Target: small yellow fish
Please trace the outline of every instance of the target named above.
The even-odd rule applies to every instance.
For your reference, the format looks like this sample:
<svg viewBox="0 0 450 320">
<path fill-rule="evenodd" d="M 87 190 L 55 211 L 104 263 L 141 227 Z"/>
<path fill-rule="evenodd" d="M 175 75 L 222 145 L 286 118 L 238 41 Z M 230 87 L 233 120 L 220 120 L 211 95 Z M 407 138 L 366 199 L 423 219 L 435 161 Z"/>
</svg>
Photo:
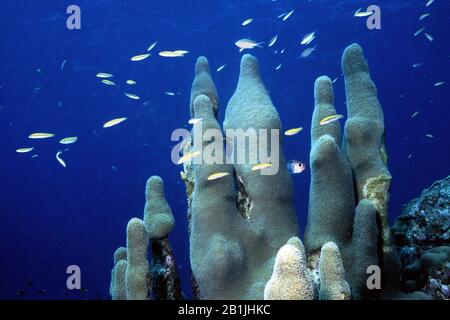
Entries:
<svg viewBox="0 0 450 320">
<path fill-rule="evenodd" d="M 409 154 L 407 158 L 407 159 L 411 159 L 413 155 L 411 154 Z"/>
<path fill-rule="evenodd" d="M 146 59 L 152 55 L 150 54 L 143 54 L 135 56 L 134 56 L 129 60 L 134 61 L 141 61 Z"/>
<path fill-rule="evenodd" d="M 113 77 L 113 75 L 108 73 L 98 73 L 96 76 L 99 78 L 109 78 Z"/>
<path fill-rule="evenodd" d="M 214 173 L 208 176 L 207 179 L 208 180 L 210 181 L 219 179 L 229 175 L 229 173 L 227 172 L 216 172 L 218 173 Z"/>
<path fill-rule="evenodd" d="M 303 130 L 302 126 L 297 128 L 290 129 L 284 132 L 286 133 L 283 133 L 287 136 L 292 136 L 297 134 Z"/>
<path fill-rule="evenodd" d="M 132 80 L 128 80 L 125 82 L 129 85 L 135 85 L 136 83 L 136 81 Z"/>
<path fill-rule="evenodd" d="M 124 93 L 125 95 L 126 96 L 130 98 L 131 99 L 135 100 L 139 100 L 140 98 L 140 97 L 134 94 L 128 93 Z"/>
<path fill-rule="evenodd" d="M 438 87 L 443 85 L 447 82 L 444 81 L 440 81 L 442 82 L 438 82 L 433 85 L 436 87 Z"/>
<path fill-rule="evenodd" d="M 18 153 L 27 153 L 35 149 L 33 148 L 35 147 L 32 147 L 28 148 L 20 148 L 15 151 Z"/>
<path fill-rule="evenodd" d="M 102 82 L 103 83 L 110 86 L 114 86 L 117 85 L 113 82 L 109 80 L 103 79 Z"/>
<path fill-rule="evenodd" d="M 65 144 L 63 145 L 71 144 L 75 143 L 77 141 L 77 137 L 76 136 L 74 137 L 70 137 L 64 138 L 59 141 L 60 144 Z"/>
<path fill-rule="evenodd" d="M 189 120 L 188 123 L 192 125 L 193 125 L 202 121 L 204 119 L 202 118 L 193 118 Z"/>
<path fill-rule="evenodd" d="M 159 55 L 162 57 L 184 57 L 185 53 L 187 53 L 187 51 L 183 50 L 178 50 L 174 51 L 163 51 L 159 52 Z"/>
<path fill-rule="evenodd" d="M 255 171 L 264 169 L 273 166 L 269 163 L 260 163 L 262 164 L 257 164 L 252 167 L 251 170 L 251 171 Z"/>
<path fill-rule="evenodd" d="M 252 21 L 253 23 L 253 19 L 251 18 L 247 19 L 246 20 L 242 22 L 242 26 L 246 26 L 250 24 Z"/>
<path fill-rule="evenodd" d="M 320 121 L 320 125 L 325 125 L 338 120 L 344 117 L 343 115 L 332 115 L 324 118 Z"/>
<path fill-rule="evenodd" d="M 126 120 L 128 119 L 125 117 L 121 117 L 123 118 L 119 118 L 111 120 L 107 122 L 103 125 L 103 128 L 107 128 L 117 125 Z"/>
<path fill-rule="evenodd" d="M 175 96 L 175 93 L 173 92 L 167 91 L 169 92 L 165 92 L 166 95 L 171 96 Z"/>
<path fill-rule="evenodd" d="M 434 40 L 433 36 L 427 33 L 425 33 L 426 38 L 431 42 L 435 41 Z"/>
<path fill-rule="evenodd" d="M 189 161 L 194 158 L 200 155 L 202 153 L 199 151 L 194 151 L 186 154 L 179 159 L 177 163 L 179 165 Z"/>
<path fill-rule="evenodd" d="M 413 113 L 410 118 L 411 118 L 411 119 L 416 117 L 419 113 L 418 111 L 417 111 Z"/>
<path fill-rule="evenodd" d="M 153 43 L 148 47 L 147 51 L 149 52 L 150 51 L 157 45 L 158 41 L 157 41 Z"/>
<path fill-rule="evenodd" d="M 431 134 L 426 134 L 425 136 L 428 138 L 433 138 L 435 137 Z"/>
<path fill-rule="evenodd" d="M 282 66 L 282 64 L 279 64 L 275 69 L 275 70 L 279 70 Z"/>
<path fill-rule="evenodd" d="M 427 2 L 425 6 L 426 7 L 430 6 L 434 1 L 435 0 L 431 0 L 427 1 Z"/>
<path fill-rule="evenodd" d="M 301 45 L 307 45 L 311 43 L 315 38 L 315 32 L 311 32 L 311 33 L 306 34 L 303 38 L 301 42 Z"/>
<path fill-rule="evenodd" d="M 44 139 L 54 137 L 55 135 L 51 133 L 32 133 L 34 134 L 30 134 L 29 137 L 31 139 Z"/>
<path fill-rule="evenodd" d="M 176 53 L 174 54 L 184 55 L 190 52 L 186 50 L 176 50 L 172 52 Z"/>
<path fill-rule="evenodd" d="M 66 163 L 65 162 L 60 156 L 62 153 L 62 151 L 58 151 L 60 152 L 57 152 L 56 157 L 57 161 L 64 167 L 66 167 Z"/>
</svg>

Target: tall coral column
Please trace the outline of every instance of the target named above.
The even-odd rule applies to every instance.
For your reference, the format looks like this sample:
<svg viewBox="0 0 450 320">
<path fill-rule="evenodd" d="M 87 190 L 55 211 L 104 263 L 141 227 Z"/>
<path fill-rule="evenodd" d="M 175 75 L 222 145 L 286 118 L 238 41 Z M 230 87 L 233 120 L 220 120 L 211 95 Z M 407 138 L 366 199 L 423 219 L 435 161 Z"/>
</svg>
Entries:
<svg viewBox="0 0 450 320">
<path fill-rule="evenodd" d="M 193 165 L 193 179 L 188 180 L 194 184 L 191 207 L 190 252 L 192 270 L 202 299 L 262 299 L 265 285 L 270 276 L 276 252 L 290 237 L 298 235 L 298 228 L 293 203 L 292 182 L 284 162 L 280 140 L 276 140 L 280 147 L 276 153 L 280 160 L 279 170 L 276 174 L 264 176 L 258 171 L 251 171 L 252 164 L 247 160 L 254 156 L 247 148 L 244 155 L 244 164 L 226 164 L 224 156 L 221 164 L 212 162 L 209 154 L 203 154 L 204 163 Z M 279 116 L 260 77 L 257 59 L 250 55 L 244 55 L 241 61 L 240 76 L 236 91 L 228 104 L 225 117 L 224 129 L 256 129 L 277 130 L 282 129 Z M 194 124 L 194 133 L 201 124 L 202 136 L 209 130 L 222 131 L 216 117 L 217 98 L 206 58 L 202 57 L 197 60 L 195 77 L 191 97 L 194 117 L 203 119 L 200 123 Z M 218 142 L 213 138 L 196 141 L 194 135 L 194 146 L 199 145 L 202 151 L 209 150 Z M 210 181 L 206 178 L 217 172 L 230 173 L 220 180 Z M 201 90 L 200 83 L 208 87 Z M 269 148 L 269 155 L 272 145 L 263 145 Z M 256 161 L 260 160 L 256 154 Z"/>
</svg>

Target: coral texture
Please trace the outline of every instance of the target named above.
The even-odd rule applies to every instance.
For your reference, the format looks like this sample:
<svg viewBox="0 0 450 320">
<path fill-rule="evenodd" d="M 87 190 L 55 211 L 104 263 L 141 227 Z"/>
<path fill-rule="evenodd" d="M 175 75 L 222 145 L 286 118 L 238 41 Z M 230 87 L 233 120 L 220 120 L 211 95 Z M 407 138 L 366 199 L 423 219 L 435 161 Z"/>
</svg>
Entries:
<svg viewBox="0 0 450 320">
<path fill-rule="evenodd" d="M 333 122 L 326 125 L 321 125 L 320 121 L 326 117 L 336 115 L 332 82 L 327 76 L 317 78 L 315 85 L 315 104 L 311 127 L 311 151 L 310 155 L 311 173 L 311 183 L 309 197 L 308 221 L 305 232 L 305 246 L 309 255 L 314 256 L 328 242 L 334 242 L 341 251 L 347 276 L 352 289 L 352 294 L 354 299 L 369 298 L 375 298 L 377 292 L 367 290 L 366 283 L 366 271 L 368 266 L 380 264 L 377 245 L 379 234 L 376 217 L 376 205 L 373 200 L 364 196 L 356 196 L 354 191 L 356 170 L 363 171 L 363 168 L 356 163 L 364 159 L 350 161 L 348 158 L 362 156 L 353 149 L 359 144 L 362 153 L 365 144 L 373 139 L 368 135 L 362 136 L 357 140 L 348 141 L 348 128 L 344 134 L 343 148 L 341 148 L 341 133 L 339 121 Z M 343 68 L 346 81 L 346 92 L 352 102 L 352 108 L 356 109 L 353 100 L 360 99 L 358 106 L 361 109 L 368 109 L 365 116 L 368 122 L 373 121 L 382 121 L 380 109 L 372 112 L 371 108 L 381 108 L 373 103 L 365 103 L 365 99 L 357 95 L 361 94 L 372 102 L 376 100 L 376 94 L 374 90 L 368 92 L 364 90 L 358 94 L 358 88 L 364 87 L 361 81 L 373 86 L 369 76 L 361 48 L 357 45 L 353 45 L 345 50 L 343 58 Z M 355 126 L 351 123 L 359 123 L 362 119 L 355 119 L 355 113 L 364 113 L 364 111 L 348 110 L 349 118 L 346 123 L 346 128 Z M 354 73 L 365 73 L 356 80 Z M 318 268 L 312 264 L 318 260 L 311 259 L 310 267 Z M 366 170 L 373 170 L 370 166 Z M 359 134 L 355 132 L 352 137 Z M 371 175 L 363 173 L 366 177 Z"/>
<path fill-rule="evenodd" d="M 137 218 L 132 218 L 127 225 L 127 266 L 125 278 L 126 288 L 126 294 L 127 300 L 145 300 L 149 298 L 150 287 L 149 266 L 147 258 L 148 238 L 145 225 L 143 221 Z"/>
<path fill-rule="evenodd" d="M 164 195 L 164 187 L 163 180 L 158 176 L 153 176 L 148 179 L 146 187 L 146 202 L 144 210 L 144 220 L 149 239 L 158 239 L 167 237 L 169 233 L 173 230 L 175 223 L 173 215 L 168 203 Z"/>
<path fill-rule="evenodd" d="M 127 265 L 127 261 L 125 260 L 119 260 L 116 265 L 113 279 L 114 283 L 113 292 L 111 293 L 113 301 L 114 300 L 125 300 L 127 299 L 126 292 L 126 285 L 125 281 Z"/>
<path fill-rule="evenodd" d="M 190 107 L 190 113 L 192 118 L 194 115 L 194 108 L 193 103 L 196 97 L 203 94 L 207 96 L 211 101 L 213 110 L 216 116 L 217 114 L 219 101 L 216 88 L 210 74 L 210 70 L 208 60 L 204 57 L 199 57 L 196 63 L 195 68 L 195 77 L 192 86 L 191 92 Z"/>
<path fill-rule="evenodd" d="M 278 152 L 280 156 L 280 169 L 276 175 L 264 175 L 250 170 L 251 164 L 247 161 L 254 155 L 259 162 L 259 156 L 252 154 L 246 149 L 244 164 L 208 164 L 208 155 L 203 154 L 204 164 L 194 164 L 194 178 L 195 182 L 191 210 L 190 249 L 192 271 L 203 299 L 262 299 L 265 285 L 270 277 L 276 252 L 289 238 L 298 234 L 297 222 L 293 204 L 292 182 L 283 160 L 281 146 Z M 250 55 L 243 55 L 241 63 L 240 76 L 236 90 L 227 107 L 224 124 L 224 129 L 281 129 L 279 116 L 270 99 L 260 77 L 256 58 Z M 215 117 L 214 104 L 208 96 L 201 94 L 196 96 L 193 91 L 194 118 L 202 118 L 202 133 L 209 129 L 222 130 Z M 238 196 L 234 186 L 239 183 L 252 204 L 244 217 L 238 207 Z M 216 172 L 226 172 L 230 174 L 218 181 L 208 181 L 206 177 Z M 203 151 L 210 149 L 214 140 L 203 139 L 200 143 Z M 194 135 L 194 145 L 199 144 Z M 194 78 L 194 84 L 199 82 Z M 194 130 L 199 124 L 194 124 Z M 205 61 L 206 57 L 198 60 Z"/>
<path fill-rule="evenodd" d="M 342 67 L 344 75 L 347 100 L 347 108 L 348 118 L 346 122 L 344 136 L 344 150 L 351 165 L 354 175 L 357 197 L 357 201 L 367 198 L 373 203 L 380 217 L 381 231 L 383 245 L 383 251 L 391 249 L 387 216 L 390 183 L 391 177 L 385 162 L 384 129 L 384 118 L 382 109 L 377 97 L 377 90 L 371 78 L 366 60 L 359 45 L 354 44 L 348 47 L 344 52 L 342 60 Z"/>
<path fill-rule="evenodd" d="M 321 249 L 319 267 L 320 283 L 319 300 L 349 300 L 351 295 L 349 285 L 345 279 L 345 272 L 339 250 L 336 244 L 332 242 L 327 242 Z"/>
<path fill-rule="evenodd" d="M 272 276 L 266 285 L 264 293 L 264 299 L 269 300 L 312 300 L 316 299 L 325 300 L 349 300 L 351 297 L 350 287 L 345 278 L 345 272 L 339 250 L 336 244 L 329 242 L 322 247 L 318 257 L 317 269 L 310 269 L 308 268 L 305 250 L 302 243 L 299 238 L 293 237 L 278 251 L 273 270 Z"/>
<path fill-rule="evenodd" d="M 302 242 L 297 238 L 291 238 L 278 252 L 275 261 L 272 276 L 266 285 L 264 293 L 264 300 L 314 300 L 314 283 L 307 266 L 305 251 Z"/>
<path fill-rule="evenodd" d="M 114 253 L 114 266 L 111 272 L 110 293 L 113 300 L 126 300 L 125 283 L 125 276 L 127 253 L 127 249 L 124 247 L 119 247 Z"/>
</svg>

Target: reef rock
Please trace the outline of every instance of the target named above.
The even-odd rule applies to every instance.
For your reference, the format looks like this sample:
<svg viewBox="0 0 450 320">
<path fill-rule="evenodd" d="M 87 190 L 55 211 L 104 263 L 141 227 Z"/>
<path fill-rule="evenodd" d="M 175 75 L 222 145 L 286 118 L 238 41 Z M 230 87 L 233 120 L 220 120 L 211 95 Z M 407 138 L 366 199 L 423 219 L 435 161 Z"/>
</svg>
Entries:
<svg viewBox="0 0 450 320">
<path fill-rule="evenodd" d="M 450 175 L 446 179 L 437 181 L 430 187 L 422 192 L 421 196 L 405 205 L 402 213 L 397 219 L 392 228 L 392 232 L 395 243 L 399 250 L 402 266 L 402 283 L 405 291 L 411 291 L 419 289 L 425 292 L 433 298 L 441 300 L 450 298 L 449 286 L 450 282 Z"/>
</svg>

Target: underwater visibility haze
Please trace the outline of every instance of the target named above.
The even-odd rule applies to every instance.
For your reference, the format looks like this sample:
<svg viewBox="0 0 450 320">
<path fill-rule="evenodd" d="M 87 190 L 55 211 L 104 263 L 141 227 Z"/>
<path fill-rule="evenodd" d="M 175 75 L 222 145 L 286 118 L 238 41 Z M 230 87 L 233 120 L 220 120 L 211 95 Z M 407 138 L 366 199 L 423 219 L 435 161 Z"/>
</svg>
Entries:
<svg viewBox="0 0 450 320">
<path fill-rule="evenodd" d="M 450 2 L 443 0 L 375 0 L 371 1 L 299 0 L 186 0 L 98 0 L 92 1 L 6 0 L 0 1 L 0 215 L 0 300 L 84 299 L 425 299 L 448 300 L 450 296 L 450 116 Z M 197 151 L 217 143 L 228 148 L 220 160 L 234 158 L 240 142 L 216 139 L 196 140 L 195 130 L 222 129 L 277 129 L 281 135 L 267 146 L 279 166 L 272 174 L 264 175 L 276 166 L 258 156 L 255 163 L 196 163 Z M 368 266 L 381 269 L 381 288 L 367 288 Z M 180 136 L 172 139 L 173 132 L 194 133 L 180 146 Z M 81 278 L 68 279 L 73 273 L 73 265 Z"/>
</svg>

